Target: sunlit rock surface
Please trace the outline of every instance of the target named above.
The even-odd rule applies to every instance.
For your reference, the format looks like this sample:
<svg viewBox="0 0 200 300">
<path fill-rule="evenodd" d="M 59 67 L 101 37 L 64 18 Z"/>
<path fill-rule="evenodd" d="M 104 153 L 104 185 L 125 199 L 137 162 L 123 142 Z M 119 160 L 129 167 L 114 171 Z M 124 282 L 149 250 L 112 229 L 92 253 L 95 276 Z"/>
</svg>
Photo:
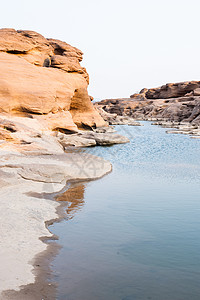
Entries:
<svg viewBox="0 0 200 300">
<path fill-rule="evenodd" d="M 87 91 L 87 87 L 89 82 L 89 77 L 87 71 L 80 64 L 83 54 L 80 50 L 61 41 L 52 39 L 47 39 L 36 32 L 10 29 L 0 29 L 0 68 L 1 72 L 0 85 L 0 112 L 12 114 L 20 114 L 26 116 L 27 112 L 34 118 L 38 115 L 43 115 L 39 118 L 45 121 L 51 130 L 60 127 L 64 129 L 74 130 L 85 125 L 93 127 L 106 126 L 106 124 L 95 109 L 94 109 Z M 59 117 L 59 124 L 55 121 Z"/>
</svg>

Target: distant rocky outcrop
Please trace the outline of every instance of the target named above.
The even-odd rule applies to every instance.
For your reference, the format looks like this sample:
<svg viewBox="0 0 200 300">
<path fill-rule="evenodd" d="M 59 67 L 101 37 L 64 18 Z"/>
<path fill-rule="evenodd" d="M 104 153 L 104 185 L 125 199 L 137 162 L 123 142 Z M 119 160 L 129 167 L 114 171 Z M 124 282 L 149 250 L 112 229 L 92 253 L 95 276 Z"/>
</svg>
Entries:
<svg viewBox="0 0 200 300">
<path fill-rule="evenodd" d="M 109 99 L 103 100 L 96 105 L 105 111 L 112 114 L 116 114 L 119 116 L 127 116 L 137 120 L 156 120 L 173 122 L 180 123 L 188 123 L 195 126 L 200 124 L 200 81 L 190 81 L 186 82 L 174 83 L 167 84 L 157 88 L 147 89 L 142 89 L 140 93 L 131 95 L 130 98 L 118 99 Z"/>
</svg>

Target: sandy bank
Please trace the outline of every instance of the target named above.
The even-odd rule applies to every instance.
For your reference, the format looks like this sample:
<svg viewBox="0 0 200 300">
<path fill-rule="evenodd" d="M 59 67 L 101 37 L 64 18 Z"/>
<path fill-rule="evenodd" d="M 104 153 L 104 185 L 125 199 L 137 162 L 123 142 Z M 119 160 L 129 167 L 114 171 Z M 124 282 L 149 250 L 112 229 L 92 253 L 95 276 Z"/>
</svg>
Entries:
<svg viewBox="0 0 200 300">
<path fill-rule="evenodd" d="M 34 272 L 33 261 L 37 254 L 47 250 L 47 245 L 39 238 L 46 237 L 51 237 L 52 235 L 45 226 L 46 221 L 58 218 L 57 210 L 60 204 L 51 200 L 50 194 L 57 192 L 63 189 L 67 181 L 76 179 L 83 180 L 94 179 L 99 178 L 111 171 L 111 164 L 101 158 L 82 153 L 71 153 L 48 155 L 30 155 L 11 153 L 0 150 L 1 159 L 0 164 L 0 194 L 1 198 L 0 205 L 1 212 L 0 225 L 0 263 L 1 267 L 0 274 L 0 299 L 12 299 L 4 293 L 7 290 L 12 290 L 19 291 L 22 286 L 34 283 L 36 278 Z"/>
</svg>

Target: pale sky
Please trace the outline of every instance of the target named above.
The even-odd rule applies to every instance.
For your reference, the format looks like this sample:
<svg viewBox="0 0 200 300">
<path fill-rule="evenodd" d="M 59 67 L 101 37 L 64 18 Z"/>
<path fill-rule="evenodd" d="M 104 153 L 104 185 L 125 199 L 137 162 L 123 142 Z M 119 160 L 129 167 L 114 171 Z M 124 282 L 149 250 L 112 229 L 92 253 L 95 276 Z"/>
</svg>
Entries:
<svg viewBox="0 0 200 300">
<path fill-rule="evenodd" d="M 166 83 L 193 80 L 200 80 L 200 0 L 136 0 L 69 0 L 25 0 L 5 0 L 1 2 L 0 17 L 0 28 L 6 28 L 25 29 L 37 31 L 46 37 L 60 39 L 84 51 L 84 59 L 81 65 L 86 67 L 90 77 L 89 93 L 97 99 L 127 97 L 145 87 L 147 88 L 156 87 Z"/>
</svg>

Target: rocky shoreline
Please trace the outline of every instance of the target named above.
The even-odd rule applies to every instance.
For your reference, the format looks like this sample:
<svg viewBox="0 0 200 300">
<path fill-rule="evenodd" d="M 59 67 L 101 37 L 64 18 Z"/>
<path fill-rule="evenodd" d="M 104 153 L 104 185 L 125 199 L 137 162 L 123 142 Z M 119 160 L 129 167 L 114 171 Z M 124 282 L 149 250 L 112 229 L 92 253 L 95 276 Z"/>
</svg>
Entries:
<svg viewBox="0 0 200 300">
<path fill-rule="evenodd" d="M 6 138 L 0 140 L 0 192 L 1 198 L 0 205 L 2 213 L 0 221 L 1 231 L 0 261 L 1 265 L 0 280 L 0 299 L 35 299 L 32 294 L 38 281 L 38 274 L 42 271 L 35 265 L 35 260 L 39 253 L 47 256 L 53 251 L 43 240 L 54 238 L 46 225 L 53 220 L 57 220 L 62 217 L 59 203 L 52 200 L 52 195 L 56 193 L 60 193 L 65 187 L 67 183 L 77 180 L 86 181 L 100 178 L 113 170 L 111 164 L 103 159 L 89 154 L 82 151 L 73 151 L 75 149 L 100 145 L 107 146 L 118 143 L 127 143 L 129 139 L 115 133 L 113 127 L 101 127 L 90 130 L 77 130 L 76 133 L 65 133 L 57 131 L 50 131 L 47 127 L 45 130 L 39 121 L 33 118 L 22 117 L 5 114 L 0 114 L 0 122 L 1 132 L 6 133 Z M 48 295 L 48 298 L 44 294 L 43 299 L 52 299 Z M 70 146 L 72 151 L 64 151 Z M 25 295 L 28 288 L 29 293 Z M 42 286 L 41 279 L 40 286 Z"/>
<path fill-rule="evenodd" d="M 158 88 L 148 89 L 142 89 L 139 94 L 134 94 L 129 97 L 131 98 L 106 99 L 94 104 L 95 106 L 103 118 L 105 112 L 114 117 L 113 119 L 121 117 L 124 118 L 132 119 L 132 121 L 153 121 L 155 125 L 159 125 L 165 127 L 177 128 L 173 131 L 168 131 L 168 133 L 179 133 L 188 134 L 196 138 L 200 137 L 200 81 L 189 81 L 187 82 L 173 83 L 164 85 Z"/>
<path fill-rule="evenodd" d="M 83 54 L 79 49 L 59 40 L 47 39 L 35 32 L 10 29 L 0 29 L 0 67 L 1 71 L 0 90 L 0 197 L 1 216 L 0 221 L 0 263 L 1 267 L 0 276 L 0 299 L 4 300 L 9 299 L 55 299 L 51 287 L 45 282 L 48 271 L 49 259 L 58 247 L 43 242 L 54 237 L 48 229 L 48 224 L 63 217 L 62 205 L 51 198 L 56 193 L 61 193 L 68 183 L 77 180 L 86 181 L 100 178 L 113 170 L 111 163 L 101 158 L 79 151 L 65 151 L 67 147 L 78 148 L 96 146 L 109 146 L 115 144 L 129 142 L 128 138 L 119 135 L 114 132 L 95 109 L 88 94 L 87 89 L 89 78 L 87 71 L 80 64 Z"/>
</svg>

